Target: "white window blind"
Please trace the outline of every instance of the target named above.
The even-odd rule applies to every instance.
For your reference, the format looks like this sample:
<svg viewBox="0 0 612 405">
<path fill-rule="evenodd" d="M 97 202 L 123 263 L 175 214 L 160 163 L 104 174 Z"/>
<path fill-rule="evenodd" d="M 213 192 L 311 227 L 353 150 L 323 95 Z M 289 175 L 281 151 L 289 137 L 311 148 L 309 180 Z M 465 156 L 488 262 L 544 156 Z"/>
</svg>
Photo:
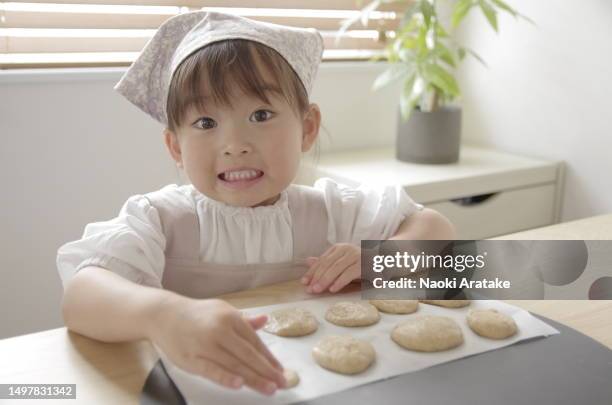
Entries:
<svg viewBox="0 0 612 405">
<path fill-rule="evenodd" d="M 0 69 L 47 67 L 110 66 L 125 66 L 130 64 L 163 21 L 174 15 L 199 9 L 233 13 L 253 19 L 292 26 L 313 27 L 319 29 L 325 41 L 324 60 L 364 60 L 381 53 L 386 41 L 396 28 L 402 15 L 401 10 L 406 7 L 406 1 L 386 3 L 370 14 L 365 26 L 359 21 L 354 24 L 338 39 L 337 33 L 345 20 L 358 17 L 360 8 L 368 4 L 369 0 L 363 0 L 359 6 L 356 0 L 151 0 L 90 0 L 18 1 L 0 2 Z"/>
</svg>

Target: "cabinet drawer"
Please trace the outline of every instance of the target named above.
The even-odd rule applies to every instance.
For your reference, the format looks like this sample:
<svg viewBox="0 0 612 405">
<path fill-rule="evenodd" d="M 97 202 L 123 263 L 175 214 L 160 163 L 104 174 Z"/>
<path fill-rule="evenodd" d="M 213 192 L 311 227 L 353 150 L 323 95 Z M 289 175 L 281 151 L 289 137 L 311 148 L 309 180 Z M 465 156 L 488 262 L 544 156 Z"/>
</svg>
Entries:
<svg viewBox="0 0 612 405">
<path fill-rule="evenodd" d="M 553 223 L 555 188 L 554 183 L 532 187 L 502 191 L 488 195 L 473 196 L 455 200 L 426 204 L 427 207 L 437 210 L 448 218 L 456 227 L 458 239 L 481 239 L 548 225 Z"/>
</svg>

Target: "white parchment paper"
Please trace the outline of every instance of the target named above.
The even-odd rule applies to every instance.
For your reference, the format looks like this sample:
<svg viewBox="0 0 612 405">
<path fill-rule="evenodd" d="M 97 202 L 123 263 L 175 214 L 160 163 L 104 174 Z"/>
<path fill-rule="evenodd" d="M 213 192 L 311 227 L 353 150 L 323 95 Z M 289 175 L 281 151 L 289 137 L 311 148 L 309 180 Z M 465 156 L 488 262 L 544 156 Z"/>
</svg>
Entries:
<svg viewBox="0 0 612 405">
<path fill-rule="evenodd" d="M 366 327 L 349 328 L 333 325 L 324 319 L 325 310 L 336 301 L 360 300 L 360 292 L 247 309 L 241 312 L 251 315 L 266 313 L 279 308 L 299 307 L 308 309 L 319 319 L 319 329 L 309 336 L 290 338 L 279 337 L 262 331 L 257 332 L 284 367 L 296 370 L 300 377 L 300 383 L 292 389 L 280 390 L 272 397 L 266 397 L 247 388 L 232 390 L 220 387 L 205 379 L 188 373 L 172 364 L 162 352 L 158 350 L 167 371 L 189 404 L 284 404 L 301 401 L 344 390 L 360 385 L 414 371 L 461 358 L 502 348 L 520 341 L 536 337 L 549 336 L 560 332 L 556 329 L 534 317 L 525 310 L 499 301 L 473 301 L 470 306 L 456 309 L 444 308 L 420 303 L 417 313 L 405 315 L 394 315 L 381 313 L 381 319 L 377 324 Z M 415 352 L 404 349 L 391 340 L 390 334 L 395 324 L 417 314 L 445 315 L 453 318 L 461 326 L 464 336 L 464 342 L 461 346 L 447 351 L 432 353 Z M 331 334 L 348 334 L 372 343 L 376 351 L 376 362 L 362 374 L 348 376 L 335 373 L 319 367 L 312 358 L 311 350 L 320 339 Z M 465 319 L 468 311 L 475 308 L 493 308 L 513 317 L 519 329 L 517 335 L 504 340 L 491 340 L 476 335 L 468 326 Z"/>
</svg>

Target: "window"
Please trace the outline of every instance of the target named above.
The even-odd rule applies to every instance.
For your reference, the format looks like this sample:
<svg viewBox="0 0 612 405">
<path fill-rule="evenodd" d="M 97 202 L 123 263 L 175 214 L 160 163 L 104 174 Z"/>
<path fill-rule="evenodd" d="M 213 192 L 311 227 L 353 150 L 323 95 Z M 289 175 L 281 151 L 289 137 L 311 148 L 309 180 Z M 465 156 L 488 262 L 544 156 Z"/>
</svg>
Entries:
<svg viewBox="0 0 612 405">
<path fill-rule="evenodd" d="M 405 2 L 396 2 L 383 5 L 370 14 L 366 27 L 359 20 L 338 38 L 337 33 L 346 19 L 359 19 L 360 9 L 356 0 L 162 0 L 57 0 L 52 2 L 31 0 L 24 1 L 0 2 L 0 69 L 47 67 L 124 66 L 130 64 L 163 21 L 174 15 L 199 9 L 235 13 L 249 18 L 281 24 L 319 29 L 325 41 L 324 60 L 364 60 L 381 53 L 387 39 L 398 25 L 401 13 L 395 12 L 405 7 Z M 367 0 L 360 7 L 369 4 Z"/>
</svg>

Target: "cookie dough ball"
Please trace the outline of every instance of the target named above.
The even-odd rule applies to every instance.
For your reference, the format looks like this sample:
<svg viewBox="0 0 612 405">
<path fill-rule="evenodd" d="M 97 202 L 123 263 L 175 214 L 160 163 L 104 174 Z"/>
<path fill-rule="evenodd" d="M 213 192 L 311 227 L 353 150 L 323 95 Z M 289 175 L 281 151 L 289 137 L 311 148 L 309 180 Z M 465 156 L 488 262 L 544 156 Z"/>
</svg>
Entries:
<svg viewBox="0 0 612 405">
<path fill-rule="evenodd" d="M 298 384 L 300 380 L 299 376 L 295 370 L 289 369 L 284 369 L 283 374 L 284 377 L 286 381 L 286 385 L 283 389 L 287 389 L 295 387 Z"/>
<path fill-rule="evenodd" d="M 425 352 L 434 352 L 447 350 L 463 344 L 463 335 L 460 327 L 453 319 L 444 316 L 420 315 L 400 323 L 392 330 L 391 339 L 404 348 L 411 350 Z"/>
<path fill-rule="evenodd" d="M 443 307 L 450 308 L 457 308 L 464 307 L 470 305 L 471 301 L 469 300 L 419 300 L 424 303 Z"/>
<path fill-rule="evenodd" d="M 288 337 L 294 337 L 307 335 L 316 331 L 318 327 L 318 321 L 310 311 L 300 308 L 290 308 L 273 311 L 269 316 L 269 318 L 264 328 L 265 331 L 279 336 Z"/>
<path fill-rule="evenodd" d="M 370 300 L 369 302 L 382 312 L 394 314 L 408 314 L 412 313 L 416 311 L 418 307 L 418 300 Z"/>
<path fill-rule="evenodd" d="M 326 312 L 325 319 L 334 324 L 341 326 L 355 327 L 360 326 L 366 326 L 374 324 L 379 321 L 380 315 L 376 307 L 366 302 L 355 301 L 351 302 L 338 302 L 331 306 Z"/>
<path fill-rule="evenodd" d="M 467 322 L 470 328 L 477 334 L 484 337 L 492 339 L 504 339 L 512 336 L 517 333 L 518 328 L 513 318 L 494 309 L 474 309 L 469 312 L 467 316 Z"/>
<path fill-rule="evenodd" d="M 369 342 L 361 340 L 345 335 L 343 336 L 333 335 L 323 338 L 313 349 L 312 354 L 316 362 L 322 367 L 332 371 L 344 374 L 356 374 L 365 370 L 371 365 L 375 358 L 375 351 L 373 347 Z"/>
</svg>

